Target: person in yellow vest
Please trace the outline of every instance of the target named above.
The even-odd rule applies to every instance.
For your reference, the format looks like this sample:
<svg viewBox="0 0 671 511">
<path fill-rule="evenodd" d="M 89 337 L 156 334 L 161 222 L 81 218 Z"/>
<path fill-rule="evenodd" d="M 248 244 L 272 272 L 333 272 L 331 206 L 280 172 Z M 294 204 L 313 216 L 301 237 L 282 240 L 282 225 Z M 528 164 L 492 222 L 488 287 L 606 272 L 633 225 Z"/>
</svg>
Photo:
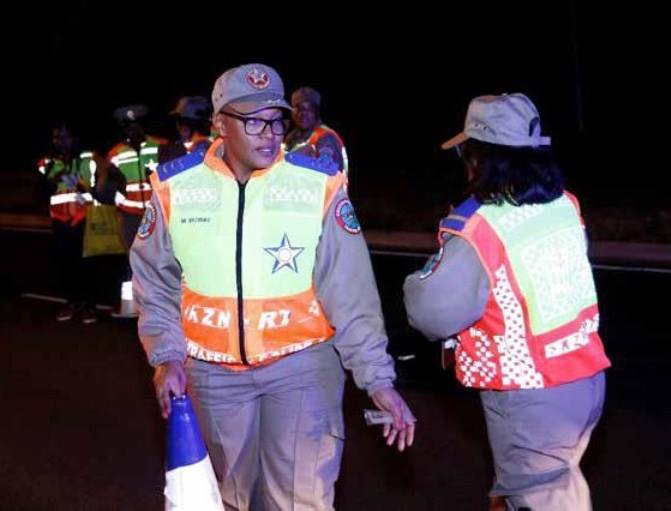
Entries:
<svg viewBox="0 0 671 511">
<path fill-rule="evenodd" d="M 157 168 L 159 147 L 167 140 L 146 134 L 143 123 L 149 109 L 145 105 L 135 104 L 118 108 L 112 114 L 125 134 L 125 140 L 115 145 L 109 152 L 108 157 L 120 178 L 120 186 L 115 195 L 114 201 L 121 215 L 122 223 L 122 233 L 127 247 L 129 250 L 151 197 L 152 192 L 149 176 Z M 120 287 L 120 302 L 119 309 L 111 314 L 114 317 L 136 317 L 137 313 L 132 294 L 131 273 L 130 266 L 126 265 L 123 274 Z"/>
<path fill-rule="evenodd" d="M 392 417 L 383 429 L 387 444 L 402 450 L 413 443 L 415 418 L 393 386 L 395 375 L 368 251 L 351 203 L 344 189 L 345 177 L 336 166 L 304 155 L 282 156 L 280 146 L 288 125 L 282 80 L 275 70 L 259 63 L 231 68 L 220 76 L 213 87 L 214 122 L 220 136 L 204 155 L 195 152 L 161 166 L 151 178 L 155 191 L 131 251 L 135 294 L 140 308 L 139 335 L 155 374 L 154 385 L 165 418 L 170 410 L 170 395 L 190 394 L 216 471 L 226 509 L 249 509 L 256 494 L 268 509 L 332 509 L 344 438 L 342 403 L 346 368 L 352 372 L 356 384 L 368 392 L 376 406 Z"/>
<path fill-rule="evenodd" d="M 178 137 L 174 142 L 159 146 L 158 159 L 159 163 L 164 163 L 183 155 L 200 150 L 206 150 L 214 139 L 210 137 L 212 127 L 211 122 L 212 107 L 210 101 L 201 96 L 187 96 L 179 99 L 176 106 L 169 114 L 174 123 Z"/>
<path fill-rule="evenodd" d="M 52 130 L 52 154 L 42 159 L 38 165 L 38 170 L 45 179 L 50 193 L 50 214 L 52 221 L 54 260 L 59 278 L 60 288 L 66 300 L 65 304 L 56 315 L 56 321 L 68 321 L 78 314 L 85 325 L 98 321 L 95 308 L 95 289 L 93 283 L 91 261 L 82 257 L 85 223 L 87 209 L 93 200 L 91 190 L 95 182 L 95 165 L 92 152 L 79 150 L 77 140 L 67 123 L 56 123 Z"/>
<path fill-rule="evenodd" d="M 442 221 L 439 229 L 440 249 L 420 271 L 408 276 L 403 287 L 409 322 L 432 340 L 456 340 L 455 369 L 461 384 L 480 391 L 497 478 L 491 491 L 491 509 L 523 510 L 590 510 L 591 506 L 588 486 L 578 466 L 602 411 L 605 388 L 604 370 L 610 365 L 598 332 L 599 316 L 595 286 L 587 254 L 586 238 L 577 198 L 564 190 L 561 172 L 550 153 L 550 140 L 542 136 L 539 112 L 529 98 L 521 93 L 477 97 L 469 105 L 464 131 L 441 146 L 445 149 L 456 147 L 466 167 L 471 196 Z"/>
<path fill-rule="evenodd" d="M 291 95 L 292 113 L 292 119 L 295 127 L 286 135 L 284 143 L 286 153 L 300 152 L 317 158 L 327 162 L 332 161 L 347 176 L 348 170 L 348 159 L 343 140 L 335 130 L 322 123 L 321 116 L 321 94 L 311 87 L 300 87 Z"/>
</svg>

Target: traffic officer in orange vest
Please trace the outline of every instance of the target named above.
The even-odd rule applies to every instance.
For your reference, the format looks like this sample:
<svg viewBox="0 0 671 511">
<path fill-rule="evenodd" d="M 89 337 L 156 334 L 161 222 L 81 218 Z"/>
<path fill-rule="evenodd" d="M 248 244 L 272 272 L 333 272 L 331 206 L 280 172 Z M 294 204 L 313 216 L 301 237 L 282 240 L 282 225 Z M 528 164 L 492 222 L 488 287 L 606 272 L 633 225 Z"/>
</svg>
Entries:
<svg viewBox="0 0 671 511">
<path fill-rule="evenodd" d="M 344 186 L 346 179 L 335 164 L 300 154 L 282 156 L 281 145 L 288 123 L 282 80 L 275 70 L 259 63 L 229 69 L 217 79 L 212 95 L 218 138 L 204 155 L 195 152 L 161 166 L 151 179 L 155 190 L 131 252 L 135 293 L 140 309 L 139 335 L 151 365 L 155 368 L 154 386 L 165 417 L 170 412 L 170 395 L 190 394 L 221 486 L 225 508 L 249 510 L 253 495 L 259 495 L 267 509 L 332 509 L 335 483 L 340 467 L 344 435 L 342 404 L 345 376 L 343 367 L 351 371 L 355 381 L 391 419 L 382 429 L 387 443 L 401 450 L 413 444 L 415 418 L 393 386 L 395 375 L 366 243 Z"/>
<path fill-rule="evenodd" d="M 92 151 L 81 151 L 78 147 L 78 141 L 66 123 L 57 123 L 52 130 L 52 153 L 39 162 L 38 171 L 44 176 L 50 192 L 50 215 L 52 220 L 54 259 L 62 293 L 67 301 L 54 318 L 58 321 L 68 321 L 79 313 L 82 322 L 88 324 L 96 322 L 95 297 L 91 261 L 82 257 L 85 224 L 87 209 L 93 200 L 91 190 L 95 184 L 95 164 Z"/>
<path fill-rule="evenodd" d="M 158 167 L 158 152 L 161 145 L 165 144 L 166 140 L 146 134 L 143 124 L 149 109 L 143 104 L 134 104 L 117 108 L 113 115 L 124 133 L 126 139 L 115 145 L 109 152 L 108 157 L 113 166 L 117 169 L 121 184 L 115 195 L 114 201 L 121 214 L 123 237 L 128 250 L 131 245 L 151 197 L 152 192 L 149 176 Z M 132 294 L 131 273 L 130 266 L 126 265 L 121 280 L 119 310 L 112 312 L 112 317 L 137 317 L 137 312 Z"/>
<path fill-rule="evenodd" d="M 291 95 L 292 111 L 292 119 L 295 127 L 285 136 L 285 152 L 300 152 L 325 161 L 332 161 L 347 176 L 348 170 L 348 159 L 343 140 L 335 130 L 322 123 L 321 116 L 321 94 L 311 87 L 300 87 Z"/>
<path fill-rule="evenodd" d="M 591 509 L 589 489 L 578 465 L 601 414 L 605 388 L 604 370 L 610 365 L 598 333 L 599 317 L 596 291 L 587 254 L 586 239 L 577 198 L 564 190 L 561 173 L 549 151 L 550 140 L 541 135 L 540 115 L 533 103 L 523 94 L 476 97 L 469 105 L 464 132 L 443 144 L 444 149 L 457 147 L 466 168 L 472 195 L 440 223 L 440 251 L 428 261 L 424 269 L 407 277 L 404 288 L 409 323 L 435 341 L 456 337 L 456 375 L 463 385 L 480 390 L 497 477 L 491 492 L 492 509 L 503 500 L 508 510 L 583 511 Z"/>
</svg>

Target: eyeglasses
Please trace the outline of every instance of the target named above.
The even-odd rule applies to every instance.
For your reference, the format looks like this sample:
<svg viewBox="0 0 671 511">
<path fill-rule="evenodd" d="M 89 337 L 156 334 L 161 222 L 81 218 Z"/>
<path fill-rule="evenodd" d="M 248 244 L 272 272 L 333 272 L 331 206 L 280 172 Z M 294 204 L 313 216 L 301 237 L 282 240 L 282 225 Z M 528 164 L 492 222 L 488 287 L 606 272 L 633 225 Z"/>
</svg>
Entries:
<svg viewBox="0 0 671 511">
<path fill-rule="evenodd" d="M 221 113 L 229 117 L 242 121 L 244 125 L 245 134 L 254 136 L 262 134 L 269 125 L 272 135 L 283 135 L 287 133 L 289 126 L 289 122 L 286 118 L 265 119 L 254 117 L 246 117 L 223 111 Z"/>
</svg>

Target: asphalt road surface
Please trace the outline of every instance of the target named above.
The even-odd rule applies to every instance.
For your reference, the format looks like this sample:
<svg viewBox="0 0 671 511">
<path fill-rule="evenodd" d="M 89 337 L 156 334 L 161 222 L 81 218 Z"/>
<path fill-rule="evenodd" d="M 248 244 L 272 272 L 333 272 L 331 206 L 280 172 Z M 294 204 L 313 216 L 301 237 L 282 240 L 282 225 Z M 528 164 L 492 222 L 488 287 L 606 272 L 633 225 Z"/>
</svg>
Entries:
<svg viewBox="0 0 671 511">
<path fill-rule="evenodd" d="M 58 323 L 52 319 L 60 304 L 21 296 L 26 292 L 58 297 L 49 251 L 49 235 L 36 233 L 0 232 L 0 481 L 0 510 L 161 510 L 162 506 L 164 425 L 154 400 L 149 367 L 136 337 L 134 321 L 103 318 L 96 324 Z M 340 479 L 337 485 L 336 508 L 340 510 L 486 510 L 486 492 L 493 473 L 477 393 L 459 387 L 452 374 L 440 371 L 436 348 L 407 326 L 399 292 L 404 275 L 423 264 L 421 259 L 378 255 L 373 257 L 390 337 L 390 350 L 397 360 L 399 386 L 419 419 L 415 447 L 400 455 L 385 446 L 377 429 L 365 427 L 361 411 L 369 405 L 367 397 L 349 383 L 346 398 L 347 440 Z M 671 274 L 596 270 L 602 317 L 602 333 L 614 367 L 608 371 L 608 396 L 604 415 L 583 461 L 583 469 L 591 485 L 595 510 L 671 510 L 670 418 L 666 384 L 671 367 L 666 291 L 671 288 Z M 101 303 L 111 303 L 113 271 L 119 262 L 109 258 L 100 266 L 96 280 Z"/>
</svg>

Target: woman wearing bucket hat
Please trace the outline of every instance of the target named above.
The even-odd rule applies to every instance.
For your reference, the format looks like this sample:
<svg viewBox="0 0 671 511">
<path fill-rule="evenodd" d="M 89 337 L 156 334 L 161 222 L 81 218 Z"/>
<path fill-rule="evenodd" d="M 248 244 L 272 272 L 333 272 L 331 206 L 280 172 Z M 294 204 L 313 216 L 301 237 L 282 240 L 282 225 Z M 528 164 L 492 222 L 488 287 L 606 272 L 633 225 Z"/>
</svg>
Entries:
<svg viewBox="0 0 671 511">
<path fill-rule="evenodd" d="M 596 292 L 587 254 L 586 239 L 577 199 L 564 190 L 561 172 L 550 153 L 550 140 L 541 135 L 540 115 L 531 100 L 521 93 L 477 97 L 469 104 L 464 131 L 443 144 L 443 149 L 457 148 L 467 172 L 470 197 L 442 220 L 439 230 L 440 250 L 421 271 L 408 275 L 403 289 L 409 322 L 432 340 L 457 337 L 455 372 L 462 385 L 480 390 L 497 477 L 490 493 L 492 503 L 503 500 L 507 509 L 560 510 L 591 510 L 589 489 L 578 465 L 602 411 L 605 388 L 604 370 L 610 365 L 598 333 L 599 316 Z"/>
</svg>

